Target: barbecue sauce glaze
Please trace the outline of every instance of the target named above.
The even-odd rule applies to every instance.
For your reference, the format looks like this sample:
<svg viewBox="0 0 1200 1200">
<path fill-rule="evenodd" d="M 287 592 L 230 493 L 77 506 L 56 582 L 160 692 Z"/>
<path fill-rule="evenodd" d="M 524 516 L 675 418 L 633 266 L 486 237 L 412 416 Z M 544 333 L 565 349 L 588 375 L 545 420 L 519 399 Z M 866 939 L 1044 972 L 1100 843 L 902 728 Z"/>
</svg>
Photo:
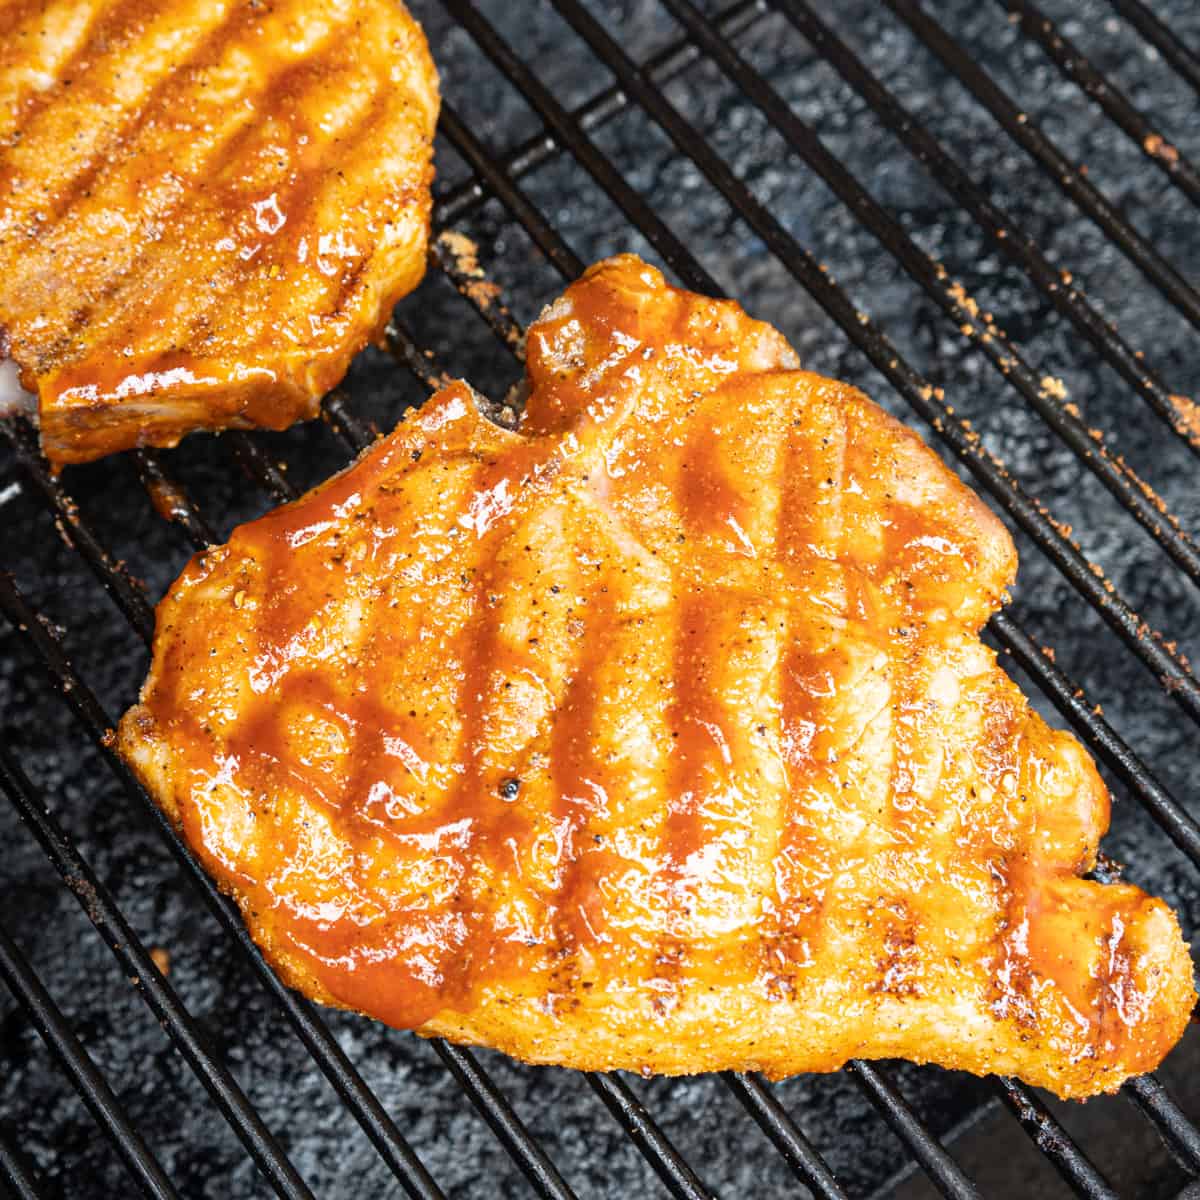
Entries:
<svg viewBox="0 0 1200 1200">
<path fill-rule="evenodd" d="M 1167 911 L 1132 888 L 1082 882 L 1107 819 L 1107 793 L 1075 742 L 1044 727 L 975 636 L 1016 571 L 1013 546 L 995 518 L 908 433 L 847 387 L 799 371 L 783 338 L 730 304 L 675 291 L 642 262 L 627 256 L 595 267 L 529 330 L 529 401 L 517 433 L 488 424 L 465 383 L 449 385 L 346 471 L 303 499 L 236 530 L 227 545 L 196 557 L 160 607 L 154 667 L 141 704 L 122 723 L 122 745 L 287 978 L 318 997 L 409 1028 L 495 1003 L 530 1004 L 548 1020 L 585 1025 L 596 1004 L 624 1005 L 669 1040 L 677 1011 L 734 988 L 769 1006 L 831 1007 L 845 1019 L 799 1066 L 824 1070 L 870 1048 L 879 1024 L 970 1002 L 963 1052 L 922 1049 L 920 1016 L 908 1052 L 981 1069 L 1037 1049 L 1053 1064 L 1039 1080 L 1064 1092 L 1102 1088 L 1158 1058 L 1179 1030 L 1178 1013 L 1161 1011 L 1171 975 L 1147 946 Z M 150 737 L 170 763 L 155 775 L 135 746 Z M 781 1073 L 768 1051 L 748 1063 Z"/>
</svg>

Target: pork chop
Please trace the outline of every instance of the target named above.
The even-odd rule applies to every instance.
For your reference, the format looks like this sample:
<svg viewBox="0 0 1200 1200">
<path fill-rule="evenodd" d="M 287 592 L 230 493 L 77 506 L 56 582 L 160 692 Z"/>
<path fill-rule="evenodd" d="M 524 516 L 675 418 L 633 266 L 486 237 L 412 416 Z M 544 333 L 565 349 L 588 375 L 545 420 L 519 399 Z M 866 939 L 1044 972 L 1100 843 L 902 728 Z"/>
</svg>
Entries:
<svg viewBox="0 0 1200 1200">
<path fill-rule="evenodd" d="M 657 270 L 628 255 L 596 265 L 528 331 L 528 406 L 516 433 L 486 422 L 466 384 L 451 384 L 340 475 L 194 559 L 160 605 L 150 678 L 119 729 L 120 749 L 221 886 L 237 899 L 255 939 L 284 978 L 310 996 L 428 1034 L 494 1047 L 531 1062 L 674 1073 L 750 1068 L 777 1077 L 885 1055 L 1019 1077 L 1068 1097 L 1103 1092 L 1156 1065 L 1185 1028 L 1194 998 L 1191 961 L 1171 910 L 1131 885 L 1085 881 L 1109 817 L 1106 788 L 1076 740 L 1043 724 L 976 635 L 1015 576 L 1016 552 L 1002 524 L 922 443 L 853 388 L 801 371 L 782 337 L 735 306 L 669 288 Z"/>
<path fill-rule="evenodd" d="M 314 415 L 321 395 L 340 380 L 352 358 L 423 275 L 430 214 L 431 144 L 438 108 L 437 79 L 423 33 L 399 0 L 276 0 L 268 5 L 227 0 L 0 0 L 0 356 L 15 359 L 24 388 L 37 396 L 43 449 L 54 463 L 78 462 L 138 445 L 172 445 L 191 430 L 259 426 L 279 429 Z"/>
</svg>

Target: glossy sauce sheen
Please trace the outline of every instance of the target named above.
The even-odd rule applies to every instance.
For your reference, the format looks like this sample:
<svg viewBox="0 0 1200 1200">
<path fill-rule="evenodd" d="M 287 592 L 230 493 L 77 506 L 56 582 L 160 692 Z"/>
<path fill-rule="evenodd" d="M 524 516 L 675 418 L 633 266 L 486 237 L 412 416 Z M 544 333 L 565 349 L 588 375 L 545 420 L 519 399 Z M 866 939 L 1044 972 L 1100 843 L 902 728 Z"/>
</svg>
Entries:
<svg viewBox="0 0 1200 1200">
<path fill-rule="evenodd" d="M 432 138 L 438 110 L 437 78 L 423 35 L 399 0 L 274 0 L 269 4 L 208 0 L 51 0 L 47 3 L 0 0 L 0 353 L 16 360 L 24 388 L 38 395 L 43 447 L 53 462 L 81 461 L 137 445 L 172 445 L 191 430 L 246 426 L 282 427 L 314 415 L 320 396 L 340 380 L 352 358 L 423 275 L 429 222 Z"/>
<path fill-rule="evenodd" d="M 528 332 L 529 407 L 516 434 L 484 421 L 466 384 L 450 385 L 348 470 L 300 501 L 236 530 L 228 545 L 195 558 L 161 606 L 150 680 L 120 728 L 121 749 L 244 914 L 277 969 L 312 996 L 426 1032 L 492 1045 L 527 1059 L 587 1068 L 830 1070 L 852 1056 L 896 1056 L 1018 1075 L 1067 1095 L 1107 1090 L 1157 1062 L 1183 1030 L 1192 1001 L 1190 961 L 1170 911 L 1132 887 L 1082 881 L 1107 820 L 1107 793 L 1078 744 L 1043 725 L 975 636 L 1016 572 L 1014 548 L 999 522 L 912 436 L 851 388 L 798 371 L 786 342 L 736 307 L 667 288 L 658 272 L 628 255 L 593 267 Z"/>
</svg>

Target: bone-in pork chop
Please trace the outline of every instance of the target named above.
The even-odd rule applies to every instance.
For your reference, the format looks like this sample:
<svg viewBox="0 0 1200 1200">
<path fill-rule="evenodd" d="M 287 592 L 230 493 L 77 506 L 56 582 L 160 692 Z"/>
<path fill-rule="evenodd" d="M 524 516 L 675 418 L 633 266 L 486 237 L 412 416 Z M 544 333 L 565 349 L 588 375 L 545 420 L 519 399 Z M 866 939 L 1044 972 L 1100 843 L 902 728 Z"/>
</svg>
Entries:
<svg viewBox="0 0 1200 1200">
<path fill-rule="evenodd" d="M 437 79 L 424 36 L 399 0 L 273 0 L 272 4 L 208 0 L 0 0 L 0 360 L 10 355 L 38 403 L 43 449 L 55 463 L 78 462 L 137 445 L 172 445 L 191 430 L 246 426 L 281 428 L 315 414 L 319 397 L 342 377 L 353 354 L 381 327 L 392 307 L 423 275 L 430 210 L 431 144 L 438 106 Z"/>
<path fill-rule="evenodd" d="M 1183 1032 L 1193 1001 L 1191 961 L 1171 911 L 1133 886 L 1084 880 L 1109 817 L 1106 789 L 1076 740 L 1043 724 L 976 635 L 1015 575 L 1015 549 L 999 521 L 918 440 L 853 388 L 801 371 L 783 338 L 735 306 L 668 288 L 657 271 L 628 255 L 595 266 L 528 331 L 528 405 L 517 433 L 489 424 L 465 383 L 449 385 L 344 473 L 195 558 L 160 606 L 151 675 L 120 729 L 121 750 L 222 887 L 236 898 L 256 939 L 285 980 L 321 1001 L 536 1062 L 674 1073 L 733 1068 L 783 1074 L 834 1069 L 851 1057 L 899 1056 L 973 1071 L 1013 1074 L 1068 1097 L 1104 1092 L 1157 1063 Z"/>
</svg>

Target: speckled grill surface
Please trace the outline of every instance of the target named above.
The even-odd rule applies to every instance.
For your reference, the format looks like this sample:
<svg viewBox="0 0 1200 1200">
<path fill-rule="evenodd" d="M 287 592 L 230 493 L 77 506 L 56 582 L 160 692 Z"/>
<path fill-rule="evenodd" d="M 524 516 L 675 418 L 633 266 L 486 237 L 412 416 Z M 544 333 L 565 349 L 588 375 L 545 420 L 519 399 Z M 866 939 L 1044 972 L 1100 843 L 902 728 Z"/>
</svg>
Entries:
<svg viewBox="0 0 1200 1200">
<path fill-rule="evenodd" d="M 402 1190 L 198 899 L 144 814 L 133 805 L 14 632 L 0 624 L 0 733 L 146 943 L 169 954 L 169 980 L 319 1197 L 400 1196 Z M 810 249 L 1050 511 L 1145 618 L 1195 659 L 1200 648 L 1200 603 L 1192 586 L 1071 453 L 711 64 L 702 60 L 665 89 L 784 226 Z M 735 43 L 865 185 L 1001 326 L 1037 371 L 1062 383 L 1087 424 L 1148 481 L 1189 533 L 1200 529 L 1196 460 L 889 135 L 823 59 L 778 16 L 766 15 Z M 0 922 L 18 941 L 183 1195 L 241 1200 L 270 1190 L 6 801 L 0 796 Z M 814 5 L 983 186 L 1181 396 L 1200 393 L 1197 334 L 887 11 L 872 0 Z M 786 332 L 808 368 L 850 381 L 933 440 L 892 389 L 648 119 L 630 109 L 595 134 L 599 146 L 733 297 Z M 1200 284 L 1200 213 L 993 3 L 940 0 L 926 6 L 1184 277 Z M 1195 816 L 1196 732 L 1186 716 L 1034 546 L 1018 536 L 1023 561 L 1011 609 Z M 114 718 L 134 698 L 148 659 L 144 647 L 51 520 L 5 443 L 0 442 L 0 565 L 58 628 L 75 667 Z M 528 1196 L 530 1188 L 428 1045 L 368 1021 L 328 1012 L 326 1022 L 448 1196 Z M 130 1194 L 133 1184 L 25 1016 L 0 986 L 0 1124 L 21 1147 L 51 1196 L 90 1198 Z M 528 1069 L 487 1053 L 480 1058 L 580 1196 L 662 1195 L 660 1183 L 591 1090 L 570 1072 Z M 718 1079 L 629 1081 L 671 1139 L 713 1190 L 724 1197 L 798 1195 L 787 1167 Z M 1065 1195 L 1064 1185 L 1006 1115 L 994 1113 L 991 1086 L 963 1076 L 895 1063 L 887 1073 L 991 1195 Z M 849 1076 L 788 1080 L 776 1092 L 852 1195 L 927 1196 L 928 1185 L 907 1175 L 908 1155 Z M 1184 154 L 1200 160 L 1198 98 L 1105 2 L 1047 0 L 1042 7 Z M 84 518 L 157 600 L 192 551 L 181 530 L 156 514 L 128 456 L 66 471 L 62 481 Z M 447 97 L 487 148 L 498 152 L 538 130 L 537 120 L 444 9 L 425 0 L 411 4 L 428 31 Z M 518 375 L 515 363 L 441 274 L 435 270 L 398 313 L 443 369 L 500 398 Z M 1123 1195 L 1175 1195 L 1187 1178 L 1123 1099 L 1055 1109 Z M 583 260 L 647 246 L 578 166 L 563 156 L 522 181 L 528 194 Z M 566 105 L 579 104 L 611 79 L 548 6 L 488 3 L 479 6 Z M 1200 875 L 1117 785 L 1112 830 L 1103 848 L 1135 881 L 1174 905 L 1190 938 L 1200 929 Z M 522 323 L 562 288 L 543 256 L 494 200 L 454 226 L 478 243 L 480 263 Z M 162 458 L 221 536 L 271 504 L 239 469 L 226 439 L 198 436 Z M 425 394 L 412 375 L 374 348 L 358 358 L 344 388 L 351 411 L 386 429 Z M 346 462 L 342 444 L 320 423 L 256 439 L 299 488 L 312 485 Z M 639 61 L 679 35 L 673 21 L 653 0 L 591 5 Z M 1196 1039 L 1189 1036 L 1161 1073 L 1190 1117 L 1200 1116 Z M 1200 47 L 1200 8 L 1188 0 L 1161 0 L 1151 7 L 1189 46 Z M 467 173 L 451 148 L 438 144 L 439 191 Z M 1031 683 L 1016 674 L 1049 720 L 1061 723 Z"/>
</svg>

